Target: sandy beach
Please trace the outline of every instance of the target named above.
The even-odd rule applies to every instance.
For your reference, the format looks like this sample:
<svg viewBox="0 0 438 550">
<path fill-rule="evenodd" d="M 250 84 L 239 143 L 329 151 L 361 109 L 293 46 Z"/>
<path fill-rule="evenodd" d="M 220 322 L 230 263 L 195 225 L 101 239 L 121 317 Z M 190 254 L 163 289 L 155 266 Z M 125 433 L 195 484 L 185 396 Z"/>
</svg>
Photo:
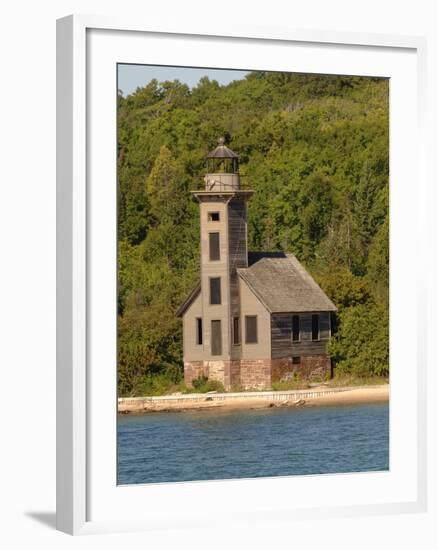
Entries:
<svg viewBox="0 0 438 550">
<path fill-rule="evenodd" d="M 118 403 L 118 412 L 122 414 L 141 414 L 151 412 L 178 412 L 209 409 L 213 408 L 222 410 L 243 409 L 254 409 L 274 407 L 308 407 L 338 405 L 349 405 L 367 403 L 387 402 L 389 398 L 389 384 L 375 386 L 361 386 L 337 388 L 333 388 L 322 386 L 306 390 L 267 392 L 244 392 L 237 394 L 194 394 L 153 397 L 119 398 Z"/>
<path fill-rule="evenodd" d="M 344 392 L 309 399 L 307 404 L 315 406 L 318 405 L 328 405 L 332 404 L 337 405 L 345 404 L 345 405 L 365 403 L 381 402 L 385 402 L 389 401 L 389 384 L 384 384 L 386 385 L 367 387 L 353 387 Z"/>
</svg>

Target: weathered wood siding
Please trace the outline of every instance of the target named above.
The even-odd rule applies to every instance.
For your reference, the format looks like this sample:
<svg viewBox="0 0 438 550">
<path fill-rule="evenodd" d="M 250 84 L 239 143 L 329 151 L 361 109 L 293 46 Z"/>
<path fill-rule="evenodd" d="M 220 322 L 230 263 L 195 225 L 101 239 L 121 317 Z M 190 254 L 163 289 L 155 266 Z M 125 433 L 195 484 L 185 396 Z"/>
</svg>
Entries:
<svg viewBox="0 0 438 550">
<path fill-rule="evenodd" d="M 323 313 L 325 314 L 320 314 L 320 319 L 319 323 L 320 329 L 320 339 L 322 340 L 326 340 L 330 338 L 330 322 L 331 314 L 329 313 Z"/>
<path fill-rule="evenodd" d="M 271 314 L 271 358 L 277 358 L 294 356 L 317 355 L 325 354 L 328 341 L 330 337 L 330 313 L 323 312 L 319 314 L 320 339 L 316 341 L 312 341 L 312 313 L 300 314 L 300 341 L 292 341 L 292 314 Z"/>
<path fill-rule="evenodd" d="M 230 301 L 230 309 L 231 325 L 234 317 L 240 317 L 241 340 L 243 336 L 244 330 L 240 304 L 239 282 L 238 278 L 237 269 L 243 267 L 247 267 L 247 230 L 246 203 L 244 199 L 240 198 L 234 198 L 228 205 L 228 239 L 229 261 L 229 279 Z M 242 344 L 237 346 L 231 345 L 231 359 L 237 359 L 241 358 Z"/>
<path fill-rule="evenodd" d="M 236 269 L 247 267 L 247 242 L 246 235 L 247 231 L 246 222 L 246 204 L 244 199 L 233 199 L 228 206 L 228 227 L 229 249 L 230 288 L 230 312 L 232 317 L 240 315 L 239 285 Z"/>
</svg>

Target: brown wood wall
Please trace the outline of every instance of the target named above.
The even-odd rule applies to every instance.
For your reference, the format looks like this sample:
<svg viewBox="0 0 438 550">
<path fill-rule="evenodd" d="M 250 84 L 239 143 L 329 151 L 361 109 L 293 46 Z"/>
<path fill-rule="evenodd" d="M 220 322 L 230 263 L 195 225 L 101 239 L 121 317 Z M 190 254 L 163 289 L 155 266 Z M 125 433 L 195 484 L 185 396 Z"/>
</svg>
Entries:
<svg viewBox="0 0 438 550">
<path fill-rule="evenodd" d="M 272 358 L 277 358 L 294 356 L 317 355 L 325 354 L 328 341 L 330 334 L 330 313 L 326 312 L 319 313 L 320 336 L 320 340 L 316 341 L 312 341 L 312 313 L 300 313 L 300 342 L 292 342 L 292 314 L 271 314 L 271 354 Z"/>
<path fill-rule="evenodd" d="M 240 268 L 247 267 L 247 253 L 246 230 L 246 204 L 244 200 L 240 199 L 233 199 L 228 205 L 229 247 L 230 283 L 230 300 L 231 316 L 240 316 L 239 287 L 236 268 Z"/>
</svg>

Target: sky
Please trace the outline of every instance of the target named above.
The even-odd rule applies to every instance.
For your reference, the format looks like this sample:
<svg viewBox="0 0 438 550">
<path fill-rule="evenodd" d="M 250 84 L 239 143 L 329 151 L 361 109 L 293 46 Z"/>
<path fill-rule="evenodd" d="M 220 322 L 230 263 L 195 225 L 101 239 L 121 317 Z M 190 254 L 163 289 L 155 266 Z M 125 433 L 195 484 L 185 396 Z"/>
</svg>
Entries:
<svg viewBox="0 0 438 550">
<path fill-rule="evenodd" d="M 234 80 L 239 80 L 244 78 L 248 71 L 221 69 L 174 67 L 146 65 L 118 64 L 118 88 L 125 96 L 135 91 L 137 87 L 143 87 L 154 78 L 161 82 L 167 80 L 173 80 L 177 79 L 186 84 L 191 88 L 195 86 L 201 77 L 207 76 L 212 80 L 217 80 L 220 85 L 225 85 Z"/>
</svg>

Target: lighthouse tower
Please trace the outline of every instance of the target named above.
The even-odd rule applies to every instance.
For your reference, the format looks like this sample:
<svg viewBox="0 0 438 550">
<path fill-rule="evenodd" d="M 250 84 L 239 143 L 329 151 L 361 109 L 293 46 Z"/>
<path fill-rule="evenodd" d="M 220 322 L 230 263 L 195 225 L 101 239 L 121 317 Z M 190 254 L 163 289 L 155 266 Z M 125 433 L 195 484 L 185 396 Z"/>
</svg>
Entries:
<svg viewBox="0 0 438 550">
<path fill-rule="evenodd" d="M 253 191 L 241 189 L 238 155 L 226 146 L 222 137 L 217 147 L 207 155 L 207 173 L 204 178 L 205 184 L 204 189 L 191 192 L 199 202 L 200 214 L 201 258 L 200 256 L 202 324 L 197 330 L 202 331 L 203 352 L 204 360 L 216 363 L 218 379 L 227 378 L 228 361 L 240 358 L 241 330 L 239 287 L 237 269 L 248 267 L 247 235 L 247 202 Z M 209 363 L 209 378 L 215 370 L 215 363 Z"/>
</svg>

